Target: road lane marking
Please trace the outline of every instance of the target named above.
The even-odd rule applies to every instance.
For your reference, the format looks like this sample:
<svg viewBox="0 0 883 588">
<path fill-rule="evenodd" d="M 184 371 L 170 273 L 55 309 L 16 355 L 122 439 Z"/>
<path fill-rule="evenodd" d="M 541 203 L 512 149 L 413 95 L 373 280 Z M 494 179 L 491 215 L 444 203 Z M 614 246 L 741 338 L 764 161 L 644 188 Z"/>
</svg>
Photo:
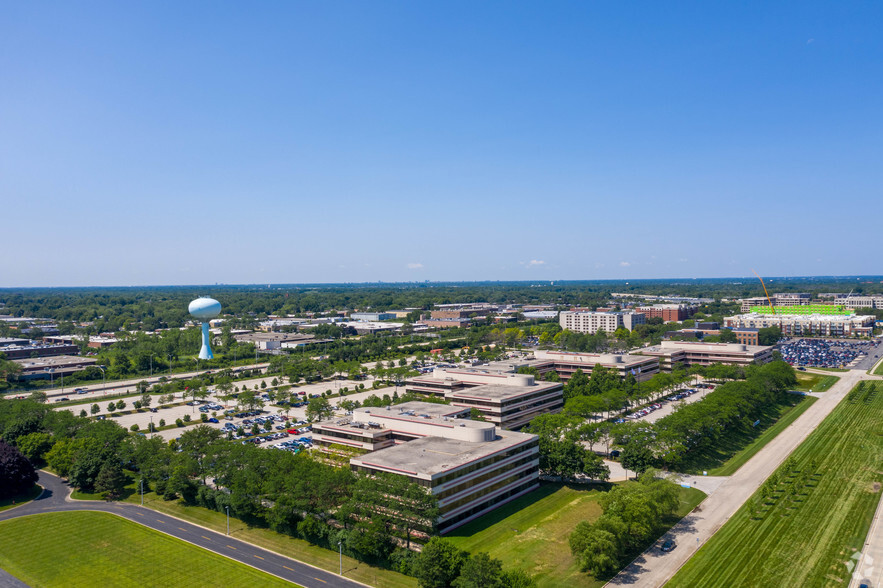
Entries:
<svg viewBox="0 0 883 588">
<path fill-rule="evenodd" d="M 180 530 L 186 532 L 188 532 L 188 529 L 183 528 L 179 527 L 177 528 Z"/>
<path fill-rule="evenodd" d="M 314 577 L 314 579 L 319 581 L 323 583 L 327 583 L 326 581 L 321 579 L 322 578 L 318 578 Z"/>
<path fill-rule="evenodd" d="M 140 516 L 145 516 L 144 513 L 138 512 L 136 510 L 136 514 L 138 514 Z"/>
<path fill-rule="evenodd" d="M 227 546 L 228 548 L 233 549 L 235 550 L 236 548 L 232 546 L 228 545 Z"/>
<path fill-rule="evenodd" d="M 202 536 L 202 538 L 207 540 L 211 541 L 211 539 L 205 536 Z"/>
<path fill-rule="evenodd" d="M 164 521 L 160 519 L 157 519 L 157 522 L 164 523 Z"/>
<path fill-rule="evenodd" d="M 258 555 L 255 555 L 253 556 L 259 559 L 264 560 L 264 558 Z"/>
<path fill-rule="evenodd" d="M 295 571 L 295 570 L 287 566 L 283 565 L 282 567 L 290 571 Z"/>
</svg>

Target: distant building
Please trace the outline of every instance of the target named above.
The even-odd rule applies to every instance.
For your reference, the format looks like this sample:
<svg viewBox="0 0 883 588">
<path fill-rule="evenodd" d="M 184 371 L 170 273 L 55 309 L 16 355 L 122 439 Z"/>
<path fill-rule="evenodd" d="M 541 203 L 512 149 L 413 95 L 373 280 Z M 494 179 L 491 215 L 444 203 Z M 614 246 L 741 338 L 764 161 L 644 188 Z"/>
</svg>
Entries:
<svg viewBox="0 0 883 588">
<path fill-rule="evenodd" d="M 683 367 L 695 365 L 703 366 L 718 363 L 741 365 L 747 365 L 753 363 L 763 364 L 772 360 L 773 346 L 755 346 L 736 343 L 712 343 L 685 341 L 663 341 L 658 345 L 647 347 L 636 351 L 634 353 L 657 358 L 662 371 L 670 372 L 674 368 L 679 366 Z"/>
<path fill-rule="evenodd" d="M 541 375 L 553 371 L 565 382 L 578 370 L 590 376 L 595 365 L 614 370 L 620 378 L 624 378 L 631 375 L 639 382 L 647 380 L 659 372 L 659 362 L 656 358 L 633 354 L 601 354 L 543 350 L 534 351 L 535 361 L 530 363 Z"/>
<path fill-rule="evenodd" d="M 51 357 L 73 355 L 79 355 L 80 351 L 78 345 L 66 344 L 49 345 L 43 344 L 36 344 L 32 345 L 12 345 L 0 347 L 0 351 L 10 360 L 33 358 Z"/>
<path fill-rule="evenodd" d="M 259 350 L 268 351 L 282 349 L 284 343 L 286 347 L 295 347 L 319 342 L 313 335 L 298 333 L 290 333 L 254 332 L 235 336 L 236 341 L 244 343 L 253 343 Z"/>
<path fill-rule="evenodd" d="M 656 305 L 638 307 L 636 311 L 645 315 L 646 319 L 653 318 L 660 318 L 665 322 L 679 322 L 690 318 L 696 311 L 698 307 L 694 305 L 682 304 L 654 304 Z"/>
<path fill-rule="evenodd" d="M 394 319 L 397 318 L 396 314 L 391 312 L 356 312 L 351 314 L 349 318 L 355 321 L 372 322 L 376 322 Z"/>
<path fill-rule="evenodd" d="M 732 331 L 736 337 L 738 343 L 745 345 L 753 345 L 755 346 L 759 345 L 759 329 L 753 328 L 733 328 Z"/>
<path fill-rule="evenodd" d="M 13 361 L 21 367 L 21 372 L 17 377 L 22 380 L 39 379 L 50 379 L 64 375 L 69 375 L 87 368 L 97 363 L 96 359 L 73 356 L 55 356 L 30 359 L 18 359 Z"/>
<path fill-rule="evenodd" d="M 468 318 L 433 318 L 429 319 L 424 319 L 418 322 L 421 324 L 431 328 L 450 328 L 467 327 L 472 324 L 472 320 Z"/>
<path fill-rule="evenodd" d="M 645 317 L 642 313 L 628 312 L 608 312 L 562 311 L 559 316 L 560 325 L 564 329 L 576 332 L 592 334 L 601 331 L 608 333 L 613 333 L 620 328 L 625 328 L 631 331 L 636 325 L 645 323 Z"/>
<path fill-rule="evenodd" d="M 815 312 L 806 314 L 788 314 L 784 313 L 772 314 L 754 312 L 725 318 L 725 325 L 732 329 L 778 327 L 784 336 L 816 336 L 835 337 L 870 336 L 873 332 L 875 317 L 871 315 L 837 314 L 820 314 Z"/>
</svg>

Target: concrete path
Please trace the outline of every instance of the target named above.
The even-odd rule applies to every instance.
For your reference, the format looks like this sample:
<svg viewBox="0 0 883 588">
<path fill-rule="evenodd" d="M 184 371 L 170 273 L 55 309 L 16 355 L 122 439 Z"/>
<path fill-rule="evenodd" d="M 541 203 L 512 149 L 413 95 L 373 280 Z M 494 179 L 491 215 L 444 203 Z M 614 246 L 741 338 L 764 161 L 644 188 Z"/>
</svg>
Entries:
<svg viewBox="0 0 883 588">
<path fill-rule="evenodd" d="M 872 588 L 883 588 L 883 497 L 879 502 L 860 557 L 857 562 L 849 587 L 858 588 L 861 584 L 865 584 Z"/>
<path fill-rule="evenodd" d="M 46 472 L 39 471 L 39 484 L 44 487 L 44 492 L 35 500 L 0 513 L 0 521 L 36 514 L 79 510 L 107 512 L 114 514 L 276 576 L 308 588 L 358 588 L 366 585 L 275 553 L 240 540 L 147 508 L 128 503 L 74 500 L 69 497 L 71 490 L 61 479 Z"/>
<path fill-rule="evenodd" d="M 742 505 L 781 464 L 831 412 L 860 379 L 869 379 L 864 371 L 853 370 L 841 374 L 840 380 L 793 423 L 737 471 L 723 482 L 691 513 L 669 531 L 662 539 L 673 539 L 678 546 L 672 551 L 664 554 L 655 544 L 638 557 L 610 581 L 609 585 L 630 585 L 646 587 L 662 587 L 677 571 Z"/>
</svg>

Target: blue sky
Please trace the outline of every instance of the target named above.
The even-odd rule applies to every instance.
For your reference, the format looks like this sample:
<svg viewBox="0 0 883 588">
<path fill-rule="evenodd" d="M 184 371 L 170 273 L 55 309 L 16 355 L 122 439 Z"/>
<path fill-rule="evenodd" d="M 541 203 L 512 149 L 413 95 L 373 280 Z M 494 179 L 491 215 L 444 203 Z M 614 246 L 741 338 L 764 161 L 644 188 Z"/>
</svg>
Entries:
<svg viewBox="0 0 883 588">
<path fill-rule="evenodd" d="M 0 214 L 4 246 L 0 252 L 0 286 L 638 278 L 769 275 L 833 275 L 880 273 L 879 215 L 883 198 L 883 5 L 876 2 L 170 2 L 44 3 L 0 2 Z"/>
</svg>

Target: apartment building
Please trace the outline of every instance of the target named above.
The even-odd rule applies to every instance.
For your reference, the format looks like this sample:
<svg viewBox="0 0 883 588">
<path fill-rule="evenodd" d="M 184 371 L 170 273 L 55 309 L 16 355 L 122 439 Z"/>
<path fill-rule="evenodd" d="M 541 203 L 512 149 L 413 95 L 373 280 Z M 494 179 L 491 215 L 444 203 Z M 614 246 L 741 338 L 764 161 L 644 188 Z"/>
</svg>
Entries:
<svg viewBox="0 0 883 588">
<path fill-rule="evenodd" d="M 600 331 L 611 334 L 620 328 L 625 328 L 631 331 L 635 326 L 646 322 L 644 314 L 633 312 L 603 312 L 581 311 L 562 311 L 559 316 L 560 325 L 564 329 L 576 332 L 593 334 Z"/>
</svg>

